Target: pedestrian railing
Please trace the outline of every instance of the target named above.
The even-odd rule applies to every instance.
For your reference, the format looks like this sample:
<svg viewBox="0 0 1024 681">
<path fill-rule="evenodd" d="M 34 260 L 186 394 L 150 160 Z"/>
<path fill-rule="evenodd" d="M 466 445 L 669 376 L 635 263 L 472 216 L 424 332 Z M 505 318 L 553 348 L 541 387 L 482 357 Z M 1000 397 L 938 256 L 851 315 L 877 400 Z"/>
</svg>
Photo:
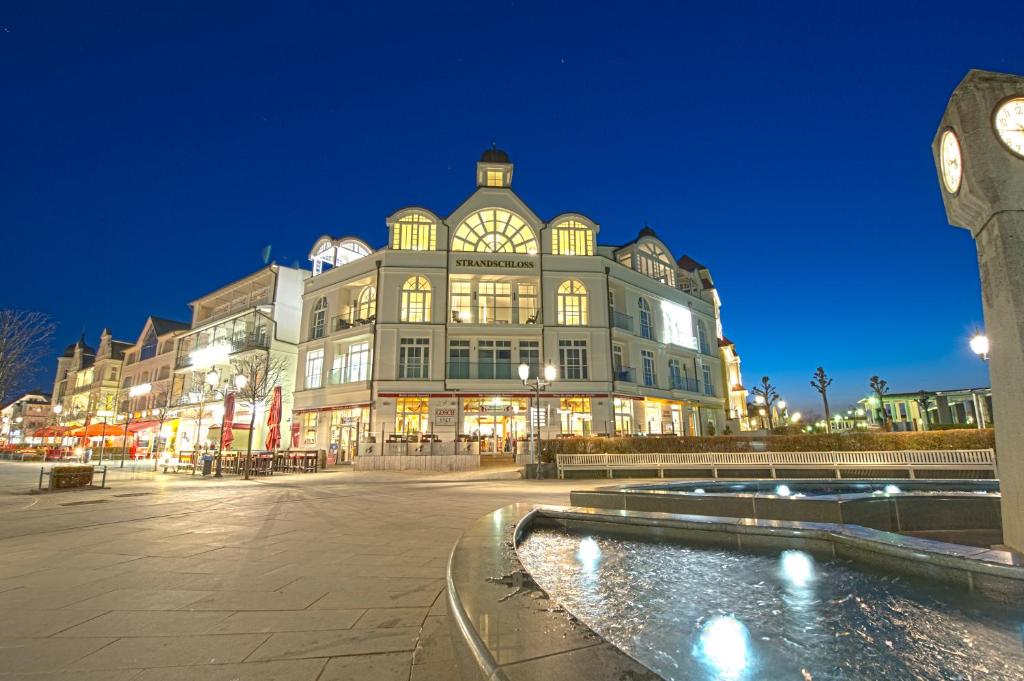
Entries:
<svg viewBox="0 0 1024 681">
<path fill-rule="evenodd" d="M 914 478 L 916 470 L 927 469 L 996 471 L 996 459 L 994 449 L 972 449 L 964 450 L 837 451 L 833 452 L 749 452 L 719 453 L 707 452 L 683 453 L 576 454 L 556 454 L 559 477 L 564 477 L 565 470 L 602 470 L 611 478 L 613 470 L 656 470 L 661 478 L 666 470 L 708 469 L 714 478 L 722 469 L 765 469 L 775 478 L 777 470 L 802 468 L 828 470 L 841 479 L 843 471 L 871 468 L 907 470 L 910 478 Z"/>
</svg>

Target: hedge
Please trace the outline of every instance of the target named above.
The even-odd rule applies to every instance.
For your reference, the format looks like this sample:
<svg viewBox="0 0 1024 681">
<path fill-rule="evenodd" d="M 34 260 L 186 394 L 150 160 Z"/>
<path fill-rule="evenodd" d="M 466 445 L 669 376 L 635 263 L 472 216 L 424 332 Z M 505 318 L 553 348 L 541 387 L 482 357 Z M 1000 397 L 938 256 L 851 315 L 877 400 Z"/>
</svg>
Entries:
<svg viewBox="0 0 1024 681">
<path fill-rule="evenodd" d="M 995 447 L 993 429 L 961 429 L 957 430 L 919 432 L 864 432 L 844 434 L 803 434 L 795 435 L 682 437 L 672 436 L 564 438 L 544 441 L 545 461 L 551 461 L 554 454 L 617 453 L 731 452 L 762 451 L 865 451 L 986 449 Z"/>
</svg>

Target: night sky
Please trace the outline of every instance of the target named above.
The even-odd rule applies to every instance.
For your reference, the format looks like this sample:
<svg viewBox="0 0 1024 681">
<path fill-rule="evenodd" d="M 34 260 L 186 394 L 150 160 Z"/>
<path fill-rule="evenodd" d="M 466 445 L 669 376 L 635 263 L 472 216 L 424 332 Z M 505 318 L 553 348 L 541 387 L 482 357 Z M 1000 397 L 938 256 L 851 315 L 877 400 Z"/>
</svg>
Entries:
<svg viewBox="0 0 1024 681">
<path fill-rule="evenodd" d="M 103 325 L 121 339 L 135 340 L 148 314 L 188 320 L 187 302 L 262 266 L 261 249 L 268 243 L 277 262 L 303 264 L 316 236 L 354 234 L 382 247 L 387 214 L 410 203 L 447 214 L 474 190 L 474 162 L 493 139 L 517 163 L 513 189 L 544 218 L 573 209 L 600 222 L 602 244 L 630 241 L 646 220 L 675 252 L 689 254 L 710 268 L 722 298 L 725 334 L 738 344 L 748 387 L 768 373 L 792 405 L 822 411 L 807 380 L 820 363 L 835 377 L 833 404 L 844 406 L 867 392 L 868 376 L 880 373 L 896 391 L 988 385 L 985 367 L 967 348 L 967 338 L 982 319 L 975 249 L 968 233 L 946 224 L 929 147 L 949 94 L 970 67 L 1024 73 L 1018 3 L 851 3 L 809 10 L 812 3 L 610 3 L 488 2 L 459 5 L 369 3 L 346 9 L 339 3 L 173 3 L 173 10 L 126 4 L 21 2 L 0 9 L 0 220 L 5 248 L 2 305 L 47 311 L 59 322 L 55 351 L 85 331 L 94 344 Z M 39 383 L 52 381 L 48 364 Z"/>
</svg>

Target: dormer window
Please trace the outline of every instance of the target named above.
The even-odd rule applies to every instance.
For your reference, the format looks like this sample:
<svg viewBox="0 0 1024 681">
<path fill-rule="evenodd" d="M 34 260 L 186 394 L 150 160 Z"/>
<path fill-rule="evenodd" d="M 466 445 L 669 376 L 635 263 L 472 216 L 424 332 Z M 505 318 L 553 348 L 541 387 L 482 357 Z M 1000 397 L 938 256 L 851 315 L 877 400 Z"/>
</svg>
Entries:
<svg viewBox="0 0 1024 681">
<path fill-rule="evenodd" d="M 477 164 L 477 187 L 506 188 L 511 186 L 513 166 L 506 152 L 496 148 L 485 150 Z"/>
<path fill-rule="evenodd" d="M 593 255 L 593 247 L 594 241 L 593 232 L 589 226 L 576 220 L 566 220 L 557 224 L 552 231 L 552 255 Z"/>
<path fill-rule="evenodd" d="M 396 222 L 393 228 L 392 248 L 396 250 L 432 251 L 436 249 L 436 225 L 433 220 L 423 213 L 410 213 Z"/>
<path fill-rule="evenodd" d="M 486 172 L 486 185 L 489 187 L 500 187 L 504 186 L 503 179 L 503 174 L 501 170 L 495 169 L 488 169 Z"/>
</svg>

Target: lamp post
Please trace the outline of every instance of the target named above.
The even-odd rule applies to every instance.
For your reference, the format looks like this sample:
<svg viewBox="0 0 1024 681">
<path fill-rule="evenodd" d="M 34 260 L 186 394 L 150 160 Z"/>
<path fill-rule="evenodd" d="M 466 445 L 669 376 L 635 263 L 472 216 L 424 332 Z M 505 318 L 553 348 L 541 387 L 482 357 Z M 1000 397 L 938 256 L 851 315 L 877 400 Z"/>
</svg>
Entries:
<svg viewBox="0 0 1024 681">
<path fill-rule="evenodd" d="M 122 440 L 122 451 L 120 461 L 120 467 L 123 468 L 127 449 L 127 440 L 128 430 L 131 419 L 131 401 L 129 401 L 128 409 L 125 415 L 125 423 Z M 129 396 L 130 400 L 139 397 L 147 395 L 151 392 L 152 386 L 150 383 L 143 383 L 129 388 Z"/>
<path fill-rule="evenodd" d="M 58 457 L 63 459 L 63 449 L 64 439 L 62 430 L 62 419 L 63 405 L 59 403 L 52 407 L 53 412 L 57 418 L 57 426 L 60 439 L 59 438 L 58 451 Z"/>
<path fill-rule="evenodd" d="M 105 446 L 105 434 L 108 417 L 113 415 L 112 410 L 103 409 L 94 411 L 96 415 L 101 417 L 103 422 L 101 430 L 101 439 L 100 446 L 99 463 L 102 463 Z M 86 437 L 88 437 L 88 425 L 86 428 Z"/>
<path fill-rule="evenodd" d="M 989 354 L 990 346 L 988 337 L 984 334 L 976 330 L 974 335 L 969 342 L 970 349 L 983 361 L 987 361 L 989 358 Z"/>
<path fill-rule="evenodd" d="M 530 456 L 531 464 L 537 463 L 537 457 L 535 453 L 535 447 L 540 450 L 539 453 L 542 458 L 542 436 L 540 424 L 540 395 L 542 389 L 553 382 L 557 377 L 557 370 L 550 362 L 545 366 L 542 377 L 538 375 L 531 383 L 529 376 L 530 372 L 530 365 L 524 362 L 518 366 L 518 374 L 524 386 L 534 390 L 536 398 L 536 410 L 527 409 L 531 412 L 529 416 L 531 441 Z M 536 429 L 536 446 L 534 442 L 534 429 Z M 534 414 L 538 424 L 534 427 Z M 538 471 L 538 478 L 541 476 Z"/>
<path fill-rule="evenodd" d="M 779 411 L 779 415 L 784 425 L 788 421 L 788 417 L 786 411 L 787 404 L 785 400 L 780 399 L 776 404 Z"/>
<path fill-rule="evenodd" d="M 192 474 L 194 477 L 198 461 L 197 457 L 201 430 L 201 426 L 207 395 L 220 383 L 220 375 L 216 368 L 212 368 L 205 376 L 204 384 L 202 388 L 199 412 L 197 422 L 195 442 L 193 448 L 193 459 Z"/>
</svg>

